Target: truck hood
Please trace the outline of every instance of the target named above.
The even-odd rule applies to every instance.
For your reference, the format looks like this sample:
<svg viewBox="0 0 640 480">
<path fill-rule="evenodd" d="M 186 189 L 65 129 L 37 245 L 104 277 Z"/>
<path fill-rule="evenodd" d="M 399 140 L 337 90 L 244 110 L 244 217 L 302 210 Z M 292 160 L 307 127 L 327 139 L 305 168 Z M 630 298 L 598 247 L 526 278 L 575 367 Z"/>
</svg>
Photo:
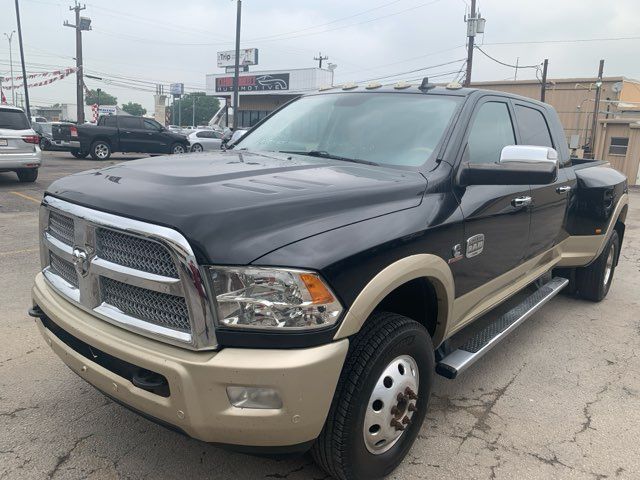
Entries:
<svg viewBox="0 0 640 480">
<path fill-rule="evenodd" d="M 427 181 L 417 172 L 295 155 L 230 150 L 225 152 L 179 155 L 143 159 L 71 175 L 55 182 L 49 188 L 48 193 L 65 200 L 107 212 L 177 229 L 188 239 L 200 262 L 211 264 L 247 264 L 267 253 L 298 240 L 346 225 L 420 205 Z"/>
</svg>

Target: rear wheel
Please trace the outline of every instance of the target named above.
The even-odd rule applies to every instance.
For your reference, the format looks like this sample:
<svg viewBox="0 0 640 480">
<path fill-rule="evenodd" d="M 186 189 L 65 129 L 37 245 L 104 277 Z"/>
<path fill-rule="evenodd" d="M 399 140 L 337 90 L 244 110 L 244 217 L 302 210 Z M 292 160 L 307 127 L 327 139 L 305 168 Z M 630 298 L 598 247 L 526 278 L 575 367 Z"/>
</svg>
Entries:
<svg viewBox="0 0 640 480">
<path fill-rule="evenodd" d="M 587 267 L 576 269 L 576 285 L 578 293 L 581 297 L 591 301 L 598 302 L 604 299 L 608 292 L 612 283 L 620 247 L 620 243 L 618 234 L 615 229 L 612 235 L 601 254 L 592 264 Z"/>
<path fill-rule="evenodd" d="M 48 139 L 44 137 L 42 137 L 39 142 L 39 146 L 41 150 L 45 151 L 49 149 L 50 147 L 50 143 Z"/>
<path fill-rule="evenodd" d="M 71 150 L 70 154 L 71 153 L 75 158 L 81 159 L 85 158 L 90 154 L 87 152 L 83 152 L 79 150 Z"/>
<path fill-rule="evenodd" d="M 184 144 L 178 143 L 176 143 L 172 145 L 171 150 L 171 154 L 181 154 L 186 153 L 187 150 Z"/>
<path fill-rule="evenodd" d="M 111 154 L 111 149 L 110 144 L 105 141 L 100 140 L 93 142 L 90 152 L 91 156 L 94 160 L 106 160 L 110 158 Z"/>
<path fill-rule="evenodd" d="M 31 168 L 29 169 L 21 169 L 16 172 L 18 178 L 21 183 L 31 183 L 35 182 L 38 176 L 38 168 Z"/>
<path fill-rule="evenodd" d="M 430 336 L 424 327 L 411 319 L 393 313 L 375 313 L 370 317 L 365 326 L 352 342 L 336 390 L 331 408 L 323 430 L 312 448 L 313 459 L 329 474 L 340 480 L 370 479 L 381 478 L 391 473 L 407 454 L 419 432 L 425 416 L 430 395 L 435 365 L 434 352 Z"/>
<path fill-rule="evenodd" d="M 202 152 L 203 150 L 203 148 L 201 144 L 196 143 L 191 147 L 191 151 L 194 152 Z"/>
</svg>

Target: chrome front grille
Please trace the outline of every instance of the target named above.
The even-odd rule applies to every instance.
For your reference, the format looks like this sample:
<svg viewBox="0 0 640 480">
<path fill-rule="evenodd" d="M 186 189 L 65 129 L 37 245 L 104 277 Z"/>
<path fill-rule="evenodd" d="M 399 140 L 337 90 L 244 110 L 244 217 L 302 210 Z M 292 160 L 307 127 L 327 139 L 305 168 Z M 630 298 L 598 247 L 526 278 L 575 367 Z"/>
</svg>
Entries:
<svg viewBox="0 0 640 480">
<path fill-rule="evenodd" d="M 79 288 L 78 276 L 73 263 L 67 261 L 61 258 L 57 255 L 52 252 L 49 252 L 50 258 L 50 268 L 52 272 L 60 277 L 75 288 Z"/>
<path fill-rule="evenodd" d="M 167 277 L 178 278 L 178 272 L 174 261 L 168 249 L 156 242 L 146 239 L 133 236 L 113 230 L 99 227 L 96 231 L 96 239 L 97 255 L 105 260 L 134 269 Z"/>
<path fill-rule="evenodd" d="M 51 212 L 49 217 L 48 232 L 54 237 L 67 245 L 74 245 L 74 224 L 73 219 L 55 212 Z"/>
<path fill-rule="evenodd" d="M 41 236 L 41 257 L 44 277 L 52 287 L 79 307 L 99 318 L 115 325 L 164 342 L 196 350 L 217 348 L 212 311 L 194 254 L 185 238 L 175 230 L 98 211 L 46 196 L 40 214 Z"/>
<path fill-rule="evenodd" d="M 185 332 L 190 330 L 189 318 L 185 298 L 171 295 L 129 285 L 109 278 L 104 277 L 100 280 L 102 300 L 108 304 L 117 308 L 126 314 L 152 323 L 162 325 L 169 328 Z"/>
</svg>

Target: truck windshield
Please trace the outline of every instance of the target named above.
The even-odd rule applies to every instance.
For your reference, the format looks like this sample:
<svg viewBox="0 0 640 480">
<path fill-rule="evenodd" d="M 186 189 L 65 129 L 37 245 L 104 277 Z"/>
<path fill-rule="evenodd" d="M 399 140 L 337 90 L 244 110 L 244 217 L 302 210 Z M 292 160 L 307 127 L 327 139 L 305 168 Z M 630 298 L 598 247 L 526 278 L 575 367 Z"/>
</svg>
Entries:
<svg viewBox="0 0 640 480">
<path fill-rule="evenodd" d="M 439 95 L 382 93 L 350 93 L 328 94 L 303 97 L 271 116 L 238 143 L 236 148 L 258 151 L 274 151 L 386 165 L 411 166 L 420 166 L 430 159 L 461 100 L 460 97 Z"/>
</svg>

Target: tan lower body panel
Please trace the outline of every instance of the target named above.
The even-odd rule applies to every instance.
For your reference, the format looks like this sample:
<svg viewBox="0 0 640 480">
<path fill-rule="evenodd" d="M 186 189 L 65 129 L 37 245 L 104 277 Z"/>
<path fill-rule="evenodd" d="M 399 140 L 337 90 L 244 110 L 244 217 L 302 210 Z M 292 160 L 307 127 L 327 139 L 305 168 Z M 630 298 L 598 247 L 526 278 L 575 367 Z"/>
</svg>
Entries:
<svg viewBox="0 0 640 480">
<path fill-rule="evenodd" d="M 104 322 L 76 307 L 52 290 L 39 273 L 33 289 L 33 299 L 51 320 L 69 333 L 90 345 L 125 361 L 164 375 L 169 383 L 171 395 L 165 398 L 135 387 L 131 382 L 92 362 L 69 347 L 37 320 L 39 330 L 56 354 L 75 372 L 89 383 L 135 409 L 180 428 L 190 436 L 204 441 L 249 446 L 290 446 L 313 440 L 319 435 L 325 421 L 348 349 L 348 339 L 313 348 L 287 350 L 237 349 L 229 348 L 216 352 L 193 352 L 142 337 Z M 231 385 L 272 387 L 277 390 L 283 401 L 282 409 L 242 409 L 231 406 L 225 388 Z"/>
</svg>

